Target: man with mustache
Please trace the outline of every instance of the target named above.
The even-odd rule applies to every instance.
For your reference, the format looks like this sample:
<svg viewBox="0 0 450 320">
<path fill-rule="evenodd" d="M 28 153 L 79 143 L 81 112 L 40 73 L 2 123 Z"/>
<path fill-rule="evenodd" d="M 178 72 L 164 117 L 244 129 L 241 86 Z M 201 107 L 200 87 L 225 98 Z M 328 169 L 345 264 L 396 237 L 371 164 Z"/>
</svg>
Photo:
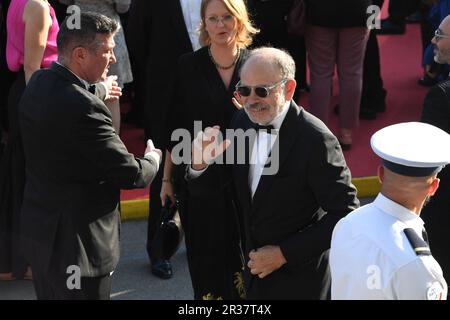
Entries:
<svg viewBox="0 0 450 320">
<path fill-rule="evenodd" d="M 235 129 L 253 130 L 254 134 L 243 148 L 234 141 L 217 139 L 220 131 L 217 127 L 208 128 L 195 139 L 193 145 L 193 161 L 188 172 L 189 183 L 194 186 L 197 180 L 208 178 L 207 166 L 227 148 L 234 149 L 234 155 L 244 151 L 247 157 L 245 163 L 239 164 L 236 160 L 230 167 L 233 173 L 235 203 L 242 218 L 244 251 L 247 266 L 244 275 L 248 299 L 329 299 L 330 279 L 328 267 L 328 254 L 332 231 L 336 222 L 359 205 L 354 187 L 351 183 L 351 176 L 337 139 L 321 121 L 297 105 L 292 99 L 296 86 L 294 61 L 290 55 L 281 50 L 273 48 L 260 48 L 252 51 L 241 71 L 241 80 L 236 87 L 234 104 L 241 110 L 235 114 L 231 127 Z"/>
</svg>

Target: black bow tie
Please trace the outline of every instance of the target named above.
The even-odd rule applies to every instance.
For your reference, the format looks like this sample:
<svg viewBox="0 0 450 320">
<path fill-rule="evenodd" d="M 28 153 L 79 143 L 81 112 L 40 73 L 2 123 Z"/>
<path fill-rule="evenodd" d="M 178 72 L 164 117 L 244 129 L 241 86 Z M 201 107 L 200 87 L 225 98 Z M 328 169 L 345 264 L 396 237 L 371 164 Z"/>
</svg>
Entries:
<svg viewBox="0 0 450 320">
<path fill-rule="evenodd" d="M 88 90 L 89 92 L 95 95 L 96 90 L 96 86 L 94 85 L 89 85 Z"/>
<path fill-rule="evenodd" d="M 262 130 L 266 130 L 267 133 L 270 133 L 271 130 L 274 130 L 274 126 L 272 125 L 262 125 L 256 124 L 255 126 L 255 130 L 257 131 Z"/>
</svg>

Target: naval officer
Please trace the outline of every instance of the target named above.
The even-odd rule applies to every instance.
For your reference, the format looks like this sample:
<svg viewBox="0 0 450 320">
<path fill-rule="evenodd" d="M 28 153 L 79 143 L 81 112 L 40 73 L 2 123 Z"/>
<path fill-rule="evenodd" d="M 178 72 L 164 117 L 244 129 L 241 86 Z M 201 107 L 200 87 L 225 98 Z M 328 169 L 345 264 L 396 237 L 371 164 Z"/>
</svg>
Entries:
<svg viewBox="0 0 450 320">
<path fill-rule="evenodd" d="M 354 211 L 338 222 L 332 234 L 330 257 L 330 265 L 332 281 L 332 299 L 398 299 L 445 300 L 447 296 L 447 285 L 438 262 L 433 257 L 429 247 L 423 221 L 420 217 L 421 208 L 436 191 L 439 185 L 438 173 L 444 165 L 450 163 L 450 135 L 438 128 L 425 123 L 412 122 L 393 125 L 380 130 L 371 137 L 372 150 L 382 159 L 383 165 L 378 168 L 378 175 L 382 184 L 381 191 L 374 202 Z"/>
</svg>

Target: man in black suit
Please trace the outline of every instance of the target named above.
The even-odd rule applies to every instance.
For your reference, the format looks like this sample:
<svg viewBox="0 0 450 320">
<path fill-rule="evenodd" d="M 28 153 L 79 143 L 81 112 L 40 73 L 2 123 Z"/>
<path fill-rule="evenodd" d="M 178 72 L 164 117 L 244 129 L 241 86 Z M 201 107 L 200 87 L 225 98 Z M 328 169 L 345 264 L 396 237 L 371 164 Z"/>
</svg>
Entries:
<svg viewBox="0 0 450 320">
<path fill-rule="evenodd" d="M 450 275 L 450 257 L 448 253 L 448 231 L 450 227 L 450 167 L 446 166 L 439 174 L 440 182 L 439 188 L 428 204 L 423 208 L 421 216 L 426 224 L 429 237 L 430 245 L 433 255 L 440 265 L 443 271 L 444 278 L 449 279 Z M 421 121 L 431 124 L 449 133 L 450 133 L 450 80 L 446 81 L 433 87 L 432 87 L 425 98 Z M 447 16 L 442 22 L 439 28 L 441 36 L 435 36 L 432 41 L 436 48 L 435 55 L 435 62 L 443 64 L 450 64 L 450 16 Z"/>
<path fill-rule="evenodd" d="M 101 85 L 91 86 L 107 75 L 110 64 L 115 63 L 114 48 L 114 35 L 117 30 L 116 22 L 100 14 L 83 12 L 80 17 L 80 28 L 75 27 L 66 19 L 61 25 L 57 41 L 59 54 L 58 63 L 54 63 L 50 69 L 36 71 L 30 80 L 19 104 L 19 118 L 26 160 L 26 182 L 22 212 L 22 235 L 24 243 L 24 251 L 33 271 L 33 280 L 38 299 L 109 299 L 111 283 L 110 276 L 118 263 L 120 218 L 119 207 L 120 189 L 142 188 L 148 185 L 156 174 L 160 163 L 161 153 L 149 140 L 144 159 L 139 159 L 130 154 L 113 129 L 111 115 L 104 102 L 93 93 L 100 95 Z"/>
<path fill-rule="evenodd" d="M 243 165 L 236 161 L 232 166 L 236 205 L 243 218 L 245 253 L 247 266 L 245 278 L 248 299 L 324 299 L 329 297 L 330 281 L 328 258 L 332 231 L 337 221 L 359 205 L 354 187 L 351 183 L 351 176 L 336 138 L 322 122 L 291 101 L 295 90 L 295 62 L 286 52 L 272 48 L 262 48 L 253 51 L 241 71 L 241 81 L 237 88 L 235 105 L 244 108 L 237 113 L 231 127 L 255 134 L 244 147 L 237 145 L 239 140 L 235 139 L 233 147 L 236 154 L 246 149 L 246 160 Z M 207 128 L 203 136 L 199 134 L 193 144 L 193 163 L 189 169 L 189 182 L 193 188 L 203 179 L 208 179 L 207 163 L 211 160 L 211 141 L 217 145 L 213 148 L 215 157 L 231 144 L 231 138 L 219 144 L 220 139 L 210 139 L 219 133 L 218 128 Z M 270 129 L 270 134 L 265 130 L 259 128 Z M 196 161 L 200 155 L 201 161 Z"/>
<path fill-rule="evenodd" d="M 134 0 L 130 12 L 128 22 L 127 39 L 135 80 L 135 103 L 144 105 L 144 125 L 146 137 L 154 140 L 155 144 L 163 148 L 167 140 L 166 134 L 167 128 L 167 113 L 173 101 L 174 93 L 174 83 L 179 57 L 183 54 L 199 49 L 196 21 L 200 20 L 200 6 L 201 0 L 172 0 L 160 1 Z M 161 203 L 160 194 L 163 186 L 164 194 L 169 193 L 172 202 L 174 202 L 173 192 L 176 182 L 164 178 L 162 169 L 153 182 L 150 189 L 150 213 L 148 222 L 147 245 L 147 252 L 152 264 L 152 274 L 165 279 L 173 277 L 173 273 L 170 261 L 162 255 L 162 244 L 152 241 L 161 220 Z"/>
</svg>

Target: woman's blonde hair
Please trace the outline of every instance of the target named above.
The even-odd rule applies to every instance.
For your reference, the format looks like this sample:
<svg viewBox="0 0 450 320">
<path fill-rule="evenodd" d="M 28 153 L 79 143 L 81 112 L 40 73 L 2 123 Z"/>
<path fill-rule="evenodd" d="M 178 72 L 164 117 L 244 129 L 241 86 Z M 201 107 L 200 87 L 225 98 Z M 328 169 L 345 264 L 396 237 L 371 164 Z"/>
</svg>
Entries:
<svg viewBox="0 0 450 320">
<path fill-rule="evenodd" d="M 244 0 L 219 0 L 222 1 L 232 16 L 236 18 L 237 22 L 237 27 L 236 42 L 238 47 L 243 48 L 247 47 L 251 45 L 253 40 L 252 37 L 258 33 L 259 33 L 259 30 L 253 26 L 251 21 L 250 21 L 248 12 Z M 199 29 L 200 34 L 199 37 L 199 42 L 201 46 L 206 46 L 211 44 L 211 40 L 206 29 L 205 22 L 206 9 L 208 5 L 212 0 L 202 0 L 201 7 L 201 23 Z"/>
</svg>

